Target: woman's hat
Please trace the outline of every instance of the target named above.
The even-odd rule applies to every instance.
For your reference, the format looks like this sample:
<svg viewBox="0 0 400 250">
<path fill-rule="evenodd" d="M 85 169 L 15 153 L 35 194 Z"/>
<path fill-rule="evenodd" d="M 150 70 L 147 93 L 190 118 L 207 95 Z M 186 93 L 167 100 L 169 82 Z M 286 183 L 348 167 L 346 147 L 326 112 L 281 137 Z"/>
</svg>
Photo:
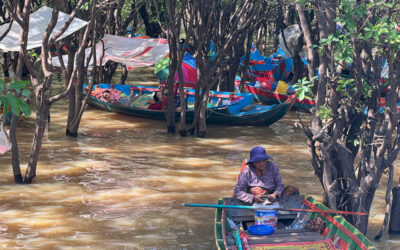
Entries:
<svg viewBox="0 0 400 250">
<path fill-rule="evenodd" d="M 257 147 L 252 148 L 250 152 L 250 158 L 247 162 L 247 164 L 253 163 L 254 162 L 261 161 L 265 160 L 272 159 L 272 157 L 266 153 L 265 149 L 264 148 L 260 146 L 255 146 Z"/>
</svg>

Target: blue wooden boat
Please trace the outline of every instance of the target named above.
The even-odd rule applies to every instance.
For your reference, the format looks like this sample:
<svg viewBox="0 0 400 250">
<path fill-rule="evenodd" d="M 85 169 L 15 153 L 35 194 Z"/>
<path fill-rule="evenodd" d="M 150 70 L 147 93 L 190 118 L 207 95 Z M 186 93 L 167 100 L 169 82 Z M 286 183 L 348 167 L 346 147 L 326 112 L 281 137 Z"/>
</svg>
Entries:
<svg viewBox="0 0 400 250">
<path fill-rule="evenodd" d="M 210 98 L 207 106 L 206 117 L 207 123 L 213 123 L 239 125 L 269 125 L 277 121 L 285 115 L 291 108 L 295 100 L 295 95 L 291 96 L 284 103 L 269 105 L 255 105 L 253 94 L 249 93 L 237 93 L 210 91 Z M 118 113 L 141 117 L 157 119 L 165 119 L 165 112 L 162 110 L 152 110 L 148 109 L 148 101 L 152 99 L 154 92 L 159 91 L 159 87 L 147 86 L 115 85 L 105 84 L 99 84 L 88 99 L 88 104 L 100 109 Z M 135 100 L 131 103 L 115 102 L 107 102 L 98 97 L 101 90 L 116 91 Z M 186 122 L 193 122 L 194 110 L 195 90 L 187 88 L 185 94 L 187 103 Z M 176 111 L 178 121 L 180 117 L 180 113 Z"/>
</svg>

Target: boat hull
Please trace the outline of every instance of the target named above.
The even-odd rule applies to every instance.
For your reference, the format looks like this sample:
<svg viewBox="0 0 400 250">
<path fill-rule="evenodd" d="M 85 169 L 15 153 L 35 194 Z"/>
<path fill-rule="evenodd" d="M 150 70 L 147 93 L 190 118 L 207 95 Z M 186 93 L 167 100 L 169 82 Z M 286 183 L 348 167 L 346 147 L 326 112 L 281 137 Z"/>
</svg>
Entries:
<svg viewBox="0 0 400 250">
<path fill-rule="evenodd" d="M 279 249 L 290 246 L 293 249 L 356 249 L 376 249 L 368 239 L 352 225 L 341 216 L 329 213 L 311 212 L 302 212 L 303 224 L 305 220 L 313 220 L 318 217 L 325 223 L 326 227 L 322 232 L 317 232 L 306 229 L 293 226 L 297 224 L 300 213 L 278 211 L 278 221 L 285 221 L 290 223 L 282 228 L 284 229 L 276 229 L 272 235 L 264 236 L 255 236 L 250 234 L 245 228 L 240 231 L 241 240 L 239 244 L 247 245 L 247 247 L 256 247 L 256 249 Z M 233 231 L 227 220 L 232 220 L 246 228 L 246 223 L 254 219 L 252 210 L 225 208 L 217 208 L 215 215 L 215 235 L 216 245 L 218 249 L 237 249 L 238 242 L 233 239 Z M 299 207 L 320 211 L 329 210 L 326 206 L 316 201 L 311 197 L 295 196 L 282 197 L 278 204 L 285 208 Z M 231 198 L 218 199 L 218 204 L 223 205 L 227 205 L 238 204 L 238 200 Z M 289 219 L 293 219 L 293 225 L 292 223 Z"/>
<path fill-rule="evenodd" d="M 236 94 L 243 98 L 237 102 L 230 105 L 224 105 L 208 108 L 206 111 L 206 122 L 210 123 L 236 125 L 270 125 L 282 118 L 290 109 L 293 105 L 295 100 L 295 95 L 288 98 L 286 102 L 280 104 L 266 105 L 253 105 L 253 95 L 246 93 L 244 94 Z M 106 111 L 130 115 L 134 116 L 154 119 L 165 120 L 165 112 L 162 110 L 151 110 L 146 108 L 136 107 L 115 103 L 105 102 L 91 95 L 88 99 L 88 104 L 92 106 Z M 142 93 L 146 91 L 149 93 L 156 91 L 157 87 L 143 87 L 135 86 L 135 91 L 138 91 Z M 191 123 L 194 118 L 194 110 L 189 108 L 186 112 L 186 122 Z M 213 92 L 214 96 L 227 96 L 231 93 L 221 92 Z M 176 112 L 176 120 L 179 121 L 180 117 L 180 112 Z M 101 83 L 100 88 L 107 88 L 109 85 Z"/>
<path fill-rule="evenodd" d="M 251 84 L 247 83 L 249 84 L 246 84 L 246 90 L 250 93 L 254 94 L 257 100 L 262 103 L 268 105 L 279 103 L 281 103 L 287 100 L 290 96 L 290 95 L 281 94 L 264 89 L 256 87 Z M 304 99 L 300 101 L 297 97 L 291 110 L 305 112 L 310 112 L 310 109 L 314 107 L 315 105 L 315 101 L 311 99 Z"/>
</svg>

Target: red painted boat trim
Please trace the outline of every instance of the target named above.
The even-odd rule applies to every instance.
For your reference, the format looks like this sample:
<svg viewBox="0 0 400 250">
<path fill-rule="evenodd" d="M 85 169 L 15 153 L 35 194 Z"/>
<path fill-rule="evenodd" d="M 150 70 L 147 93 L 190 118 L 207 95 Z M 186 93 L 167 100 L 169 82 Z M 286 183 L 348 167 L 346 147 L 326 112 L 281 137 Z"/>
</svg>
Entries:
<svg viewBox="0 0 400 250">
<path fill-rule="evenodd" d="M 327 220 L 336 226 L 343 232 L 353 240 L 363 249 L 367 250 L 367 249 L 362 241 L 357 238 L 354 234 L 341 224 L 331 216 L 325 213 L 322 212 L 325 212 L 309 201 L 305 199 L 302 199 L 302 203 L 307 206 L 315 210 L 317 210 L 321 211 L 321 216 L 325 217 Z"/>
<path fill-rule="evenodd" d="M 324 240 L 312 242 L 295 242 L 277 243 L 259 244 L 252 244 L 251 247 L 257 247 L 266 246 L 270 247 L 279 246 L 296 246 L 309 245 L 325 243 L 329 244 L 332 248 L 332 249 L 336 249 L 331 239 L 324 239 Z"/>
</svg>

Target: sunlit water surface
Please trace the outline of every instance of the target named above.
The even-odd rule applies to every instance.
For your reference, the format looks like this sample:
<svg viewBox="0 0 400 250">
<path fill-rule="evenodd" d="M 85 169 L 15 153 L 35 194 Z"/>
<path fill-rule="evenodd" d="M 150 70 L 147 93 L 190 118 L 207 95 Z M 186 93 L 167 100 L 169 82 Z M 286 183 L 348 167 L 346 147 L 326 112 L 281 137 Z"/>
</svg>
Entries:
<svg viewBox="0 0 400 250">
<path fill-rule="evenodd" d="M 279 166 L 284 183 L 298 186 L 302 193 L 321 199 L 321 190 L 319 182 L 312 172 L 308 151 L 302 130 L 293 126 L 298 117 L 293 111 L 283 119 L 269 127 L 233 126 L 208 125 L 206 138 L 184 137 L 166 134 L 165 122 L 104 112 L 90 107 L 85 111 L 77 138 L 69 138 L 64 135 L 67 111 L 65 101 L 52 106 L 50 129 L 44 140 L 36 178 L 33 185 L 14 185 L 9 153 L 0 156 L 0 248 L 55 249 L 215 249 L 213 221 L 215 210 L 204 208 L 184 208 L 180 203 L 215 203 L 218 198 L 232 195 L 239 168 L 253 146 L 264 145 Z M 25 169 L 31 144 L 34 127 L 34 116 L 22 118 L 18 128 L 18 136 L 22 165 Z M 378 191 L 373 205 L 368 236 L 372 238 L 379 229 L 384 210 L 384 191 L 383 184 Z M 386 234 L 380 243 L 374 243 L 381 249 L 400 249 L 400 239 L 389 239 Z M 387 176 L 383 176 L 382 183 L 386 183 Z M 306 121 L 309 115 L 301 114 Z"/>
</svg>

